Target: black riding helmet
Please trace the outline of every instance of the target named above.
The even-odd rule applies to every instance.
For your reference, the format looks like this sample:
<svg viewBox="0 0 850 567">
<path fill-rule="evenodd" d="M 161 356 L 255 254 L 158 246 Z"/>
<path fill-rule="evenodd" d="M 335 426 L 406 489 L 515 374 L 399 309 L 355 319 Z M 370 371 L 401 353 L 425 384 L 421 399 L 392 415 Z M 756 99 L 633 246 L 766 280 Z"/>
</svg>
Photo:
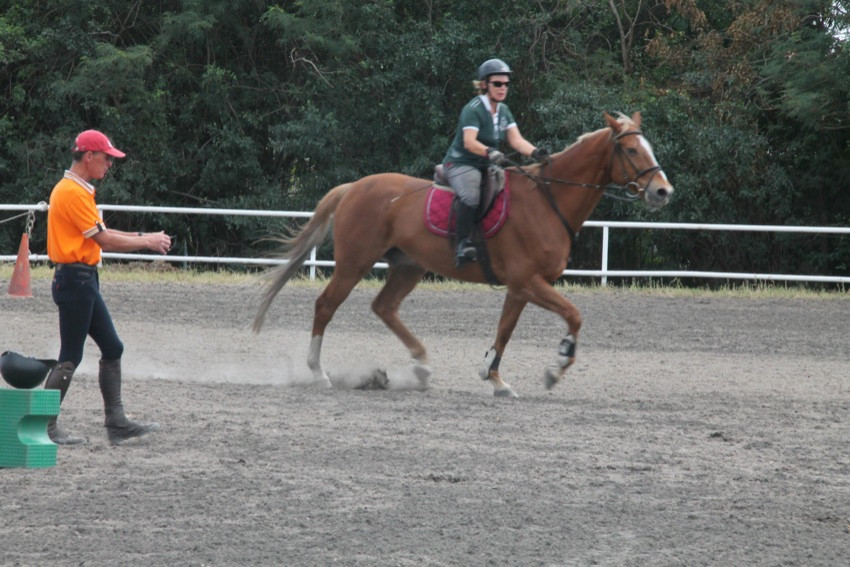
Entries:
<svg viewBox="0 0 850 567">
<path fill-rule="evenodd" d="M 512 72 L 509 66 L 503 61 L 499 59 L 490 59 L 481 64 L 478 70 L 478 80 L 486 80 L 492 75 L 511 75 Z"/>
<path fill-rule="evenodd" d="M 14 352 L 6 351 L 0 357 L 0 374 L 11 386 L 21 389 L 29 389 L 34 388 L 40 384 L 45 378 L 50 370 L 57 365 L 57 360 L 34 359 L 36 358 L 26 357 Z"/>
</svg>

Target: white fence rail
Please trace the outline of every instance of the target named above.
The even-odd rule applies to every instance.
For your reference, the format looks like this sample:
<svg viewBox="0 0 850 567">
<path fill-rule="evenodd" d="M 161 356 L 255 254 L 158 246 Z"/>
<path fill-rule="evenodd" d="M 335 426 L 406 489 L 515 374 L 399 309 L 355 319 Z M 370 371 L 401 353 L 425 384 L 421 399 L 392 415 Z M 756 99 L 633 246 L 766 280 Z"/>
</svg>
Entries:
<svg viewBox="0 0 850 567">
<path fill-rule="evenodd" d="M 723 231 L 818 234 L 831 235 L 850 235 L 850 227 L 816 227 L 794 226 L 632 222 L 610 221 L 587 221 L 582 229 L 602 228 L 602 256 L 599 270 L 564 270 L 564 276 L 599 277 L 604 286 L 609 277 L 681 278 L 704 278 L 767 281 L 788 281 L 850 284 L 850 277 L 789 274 L 775 274 L 740 272 L 720 272 L 673 270 L 608 270 L 610 230 L 614 229 Z M 114 211 L 198 215 L 214 215 L 293 218 L 311 218 L 313 212 L 255 210 L 245 209 L 220 209 L 144 206 L 105 205 L 99 205 L 100 211 Z M 284 260 L 264 258 L 219 257 L 176 255 L 109 253 L 104 252 L 103 258 L 168 261 L 174 263 L 203 263 L 257 265 L 270 265 L 284 263 Z M 49 205 L 43 202 L 35 205 L 0 205 L 0 211 L 23 212 L 20 216 L 26 216 L 30 211 L 45 213 Z M 309 269 L 311 279 L 316 278 L 316 267 L 334 267 L 333 260 L 319 260 L 315 248 L 304 265 Z M 47 256 L 42 254 L 30 254 L 30 261 L 48 261 Z M 15 261 L 17 255 L 0 255 L 0 261 Z M 385 269 L 389 266 L 385 263 L 376 263 L 374 268 Z M 0 217 L 0 223 L 10 219 Z"/>
</svg>

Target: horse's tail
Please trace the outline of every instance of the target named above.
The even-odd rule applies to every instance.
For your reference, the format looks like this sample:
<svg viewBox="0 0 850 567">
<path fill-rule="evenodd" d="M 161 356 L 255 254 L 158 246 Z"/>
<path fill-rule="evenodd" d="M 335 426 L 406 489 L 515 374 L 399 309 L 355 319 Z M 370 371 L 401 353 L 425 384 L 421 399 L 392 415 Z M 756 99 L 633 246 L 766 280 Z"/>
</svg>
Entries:
<svg viewBox="0 0 850 567">
<path fill-rule="evenodd" d="M 318 204 L 311 219 L 292 237 L 279 239 L 288 249 L 282 256 L 287 262 L 266 272 L 265 277 L 267 283 L 252 328 L 255 333 L 259 333 L 267 313 L 273 301 L 282 288 L 301 267 L 309 255 L 312 249 L 322 243 L 330 229 L 333 215 L 340 201 L 350 188 L 352 184 L 346 183 L 333 188 Z"/>
</svg>

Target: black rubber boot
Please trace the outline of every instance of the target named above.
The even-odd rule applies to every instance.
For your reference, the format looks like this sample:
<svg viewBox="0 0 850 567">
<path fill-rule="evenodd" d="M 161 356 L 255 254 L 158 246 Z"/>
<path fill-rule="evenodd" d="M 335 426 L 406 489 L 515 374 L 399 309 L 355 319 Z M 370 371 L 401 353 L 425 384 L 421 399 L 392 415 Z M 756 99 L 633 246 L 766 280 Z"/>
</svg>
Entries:
<svg viewBox="0 0 850 567">
<path fill-rule="evenodd" d="M 59 390 L 60 394 L 60 405 L 64 398 L 70 385 L 75 369 L 75 365 L 71 362 L 63 362 L 55 366 L 50 372 L 46 379 L 44 389 L 50 389 Z M 70 436 L 57 426 L 57 417 L 53 417 L 48 421 L 47 431 L 48 435 L 52 442 L 58 445 L 74 445 L 83 444 L 87 442 L 86 438 Z"/>
<path fill-rule="evenodd" d="M 458 201 L 457 211 L 456 228 L 455 233 L 457 245 L 455 264 L 458 269 L 467 263 L 477 261 L 477 252 L 469 236 L 473 226 L 476 209 L 465 204 L 461 201 Z"/>
<path fill-rule="evenodd" d="M 99 365 L 99 383 L 104 402 L 105 418 L 105 425 L 110 443 L 117 445 L 129 439 L 142 436 L 159 429 L 159 423 L 145 423 L 132 421 L 125 415 L 121 398 L 121 359 L 111 360 L 105 360 L 101 359 Z"/>
</svg>

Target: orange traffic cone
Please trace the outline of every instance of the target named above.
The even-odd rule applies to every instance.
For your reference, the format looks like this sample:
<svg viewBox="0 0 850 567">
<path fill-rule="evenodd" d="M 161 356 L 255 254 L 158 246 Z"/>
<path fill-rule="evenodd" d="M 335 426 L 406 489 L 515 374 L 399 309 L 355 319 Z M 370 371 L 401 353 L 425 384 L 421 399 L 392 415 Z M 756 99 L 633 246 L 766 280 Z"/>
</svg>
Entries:
<svg viewBox="0 0 850 567">
<path fill-rule="evenodd" d="M 29 251 L 28 236 L 25 232 L 22 237 L 8 291 L 8 295 L 19 297 L 33 297 L 31 286 L 31 281 L 29 261 Z"/>
</svg>

